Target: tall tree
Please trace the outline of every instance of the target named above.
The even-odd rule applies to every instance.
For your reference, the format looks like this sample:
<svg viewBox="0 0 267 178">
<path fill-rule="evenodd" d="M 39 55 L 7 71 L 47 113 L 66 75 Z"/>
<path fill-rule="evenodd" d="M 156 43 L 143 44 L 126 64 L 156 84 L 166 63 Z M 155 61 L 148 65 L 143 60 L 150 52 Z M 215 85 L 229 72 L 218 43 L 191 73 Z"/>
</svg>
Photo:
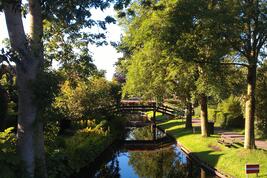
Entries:
<svg viewBox="0 0 267 178">
<path fill-rule="evenodd" d="M 133 55 L 129 68 L 128 79 L 125 86 L 129 89 L 132 87 L 140 92 L 148 90 L 149 84 L 157 80 L 159 82 L 154 84 L 161 86 L 162 82 L 164 84 L 163 91 L 165 92 L 167 87 L 165 80 L 168 72 L 174 72 L 161 70 L 166 67 L 173 64 L 180 67 L 190 66 L 192 62 L 198 67 L 195 67 L 196 79 L 192 82 L 192 86 L 197 86 L 196 94 L 198 94 L 201 107 L 202 133 L 203 136 L 208 136 L 208 131 L 207 100 L 207 96 L 217 94 L 220 87 L 217 79 L 221 80 L 218 74 L 220 70 L 219 59 L 227 53 L 227 47 L 222 39 L 215 35 L 208 22 L 213 14 L 207 12 L 209 3 L 206 1 L 154 1 L 147 1 L 147 3 L 141 2 L 139 4 L 133 3 L 131 7 L 135 13 L 129 19 L 127 35 L 124 39 L 130 46 L 129 48 Z M 174 82 L 181 86 L 181 82 L 182 78 L 173 78 Z M 154 73 L 158 73 L 157 77 L 153 80 Z M 145 82 L 145 79 L 140 80 L 142 77 L 150 80 Z M 142 83 L 144 87 L 138 88 Z M 174 62 L 180 58 L 180 62 Z M 179 65 L 183 63 L 188 65 Z M 131 81 L 137 81 L 135 84 Z M 192 72 L 189 76 L 194 75 Z M 159 71 L 163 71 L 164 75 Z M 160 92 L 155 93 L 160 95 Z"/>
<path fill-rule="evenodd" d="M 37 107 L 34 103 L 33 98 L 35 97 L 33 89 L 31 87 L 31 82 L 33 82 L 37 79 L 38 72 L 42 70 L 43 56 L 42 35 L 43 33 L 42 24 L 41 5 L 39 1 L 35 0 L 29 0 L 29 28 L 30 26 L 29 35 L 29 41 L 27 38 L 23 27 L 21 10 L 21 1 L 8 2 L 4 2 L 3 7 L 6 19 L 7 28 L 12 49 L 17 52 L 21 60 L 16 63 L 17 80 L 19 103 L 18 114 L 19 112 L 17 133 L 18 141 L 17 145 L 18 147 L 18 151 L 22 159 L 25 163 L 26 170 L 29 177 L 34 177 L 35 159 L 34 145 L 40 145 L 36 142 L 38 139 L 43 146 L 43 137 L 42 132 L 38 132 L 38 134 L 34 134 L 35 129 L 39 130 L 42 129 L 42 122 L 36 122 L 37 112 Z M 44 156 L 44 148 L 40 150 L 39 155 Z M 44 165 L 44 158 L 37 157 L 42 159 Z M 48 177 L 47 176 L 44 172 L 44 177 Z M 34 137 L 38 135 L 39 138 Z"/>
<path fill-rule="evenodd" d="M 216 18 L 214 18 L 214 22 L 217 26 L 218 32 L 224 37 L 227 42 L 234 50 L 238 52 L 239 56 L 242 57 L 240 63 L 247 66 L 247 93 L 245 111 L 245 138 L 244 147 L 250 149 L 256 148 L 255 147 L 254 120 L 255 120 L 255 93 L 256 79 L 257 67 L 258 63 L 264 60 L 264 53 L 266 53 L 265 47 L 267 43 L 267 17 L 267 0 L 246 0 L 242 1 L 236 0 L 230 0 L 228 1 L 219 1 L 214 4 L 214 8 L 217 13 Z"/>
<path fill-rule="evenodd" d="M 38 177 L 47 177 L 45 167 L 43 129 L 42 118 L 38 118 L 39 107 L 35 100 L 37 97 L 34 88 L 38 82 L 38 78 L 44 70 L 43 24 L 45 20 L 52 22 L 60 27 L 67 36 L 72 36 L 84 34 L 80 39 L 82 40 L 93 41 L 103 37 L 103 34 L 97 35 L 82 33 L 81 29 L 98 25 L 104 29 L 106 28 L 106 22 L 114 22 L 114 19 L 108 17 L 103 21 L 96 21 L 91 18 L 90 9 L 94 7 L 102 10 L 109 6 L 111 0 L 103 1 L 96 0 L 90 1 L 81 0 L 77 1 L 63 1 L 65 0 L 56 1 L 48 0 L 50 1 L 31 0 L 27 1 L 29 9 L 28 10 L 29 20 L 28 24 L 29 30 L 29 35 L 25 34 L 22 18 L 22 4 L 21 0 L 7 1 L 9 0 L 0 0 L 0 9 L 4 11 L 11 47 L 17 57 L 12 59 L 16 64 L 16 68 L 18 92 L 19 103 L 18 104 L 18 127 L 17 131 L 18 143 L 17 143 L 19 155 L 25 164 L 26 172 L 27 177 L 34 177 L 36 168 L 38 162 Z M 120 5 L 122 1 L 115 1 Z"/>
</svg>

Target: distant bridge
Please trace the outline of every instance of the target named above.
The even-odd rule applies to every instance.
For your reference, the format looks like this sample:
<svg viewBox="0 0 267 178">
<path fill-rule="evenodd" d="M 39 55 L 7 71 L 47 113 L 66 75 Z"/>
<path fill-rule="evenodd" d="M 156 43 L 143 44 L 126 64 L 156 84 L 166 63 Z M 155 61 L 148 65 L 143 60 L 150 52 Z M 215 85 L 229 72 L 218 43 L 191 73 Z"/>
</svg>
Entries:
<svg viewBox="0 0 267 178">
<path fill-rule="evenodd" d="M 159 112 L 165 115 L 174 116 L 182 115 L 183 112 L 176 109 L 172 107 L 167 106 L 162 104 L 163 105 L 157 105 L 155 102 L 151 101 L 150 101 L 143 103 L 138 100 L 122 100 L 122 101 L 117 109 L 117 111 L 125 113 L 133 113 L 144 112 L 153 111 L 153 117 L 155 117 L 156 112 Z"/>
</svg>

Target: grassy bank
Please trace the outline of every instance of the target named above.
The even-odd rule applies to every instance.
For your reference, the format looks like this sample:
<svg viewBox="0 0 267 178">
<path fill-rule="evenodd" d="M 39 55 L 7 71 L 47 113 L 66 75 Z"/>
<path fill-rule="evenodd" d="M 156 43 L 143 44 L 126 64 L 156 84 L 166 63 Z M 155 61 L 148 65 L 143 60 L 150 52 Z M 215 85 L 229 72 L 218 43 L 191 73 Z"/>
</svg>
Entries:
<svg viewBox="0 0 267 178">
<path fill-rule="evenodd" d="M 120 137 L 121 131 L 123 128 L 123 119 L 118 119 L 109 123 L 105 122 L 104 125 L 102 122 L 99 124 L 92 127 L 88 127 L 81 129 L 77 130 L 75 134 L 71 136 L 61 136 L 57 137 L 55 144 L 58 145 L 53 146 L 47 151 L 48 155 L 48 173 L 49 177 L 54 178 L 69 177 L 74 174 L 78 173 L 81 169 L 93 163 L 97 157 L 99 157 L 114 141 Z M 122 123 L 116 123 L 120 121 Z"/>
<path fill-rule="evenodd" d="M 267 177 L 267 151 L 259 150 L 247 150 L 243 148 L 239 145 L 235 145 L 234 144 L 235 148 L 231 147 L 231 148 L 226 147 L 222 145 L 217 142 L 219 135 L 213 135 L 208 138 L 202 138 L 199 132 L 193 133 L 191 131 L 184 128 L 184 123 L 179 120 L 172 120 L 159 124 L 160 127 L 165 130 L 177 140 L 185 147 L 202 160 L 207 163 L 211 166 L 217 169 L 234 177 L 242 178 L 245 177 L 245 163 L 260 163 L 260 172 L 259 177 Z M 251 175 L 248 177 L 256 177 L 256 175 Z"/>
</svg>

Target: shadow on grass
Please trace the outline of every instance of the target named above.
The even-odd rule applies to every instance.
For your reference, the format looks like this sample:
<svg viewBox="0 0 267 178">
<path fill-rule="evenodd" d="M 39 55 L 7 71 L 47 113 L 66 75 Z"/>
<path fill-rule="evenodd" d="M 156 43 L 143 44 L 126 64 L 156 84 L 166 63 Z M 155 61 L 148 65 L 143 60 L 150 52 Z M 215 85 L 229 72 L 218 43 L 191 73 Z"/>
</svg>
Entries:
<svg viewBox="0 0 267 178">
<path fill-rule="evenodd" d="M 156 118 L 156 122 L 160 123 L 165 122 L 169 120 L 166 116 L 162 115 L 157 115 L 159 116 L 156 116 L 155 120 Z"/>
<path fill-rule="evenodd" d="M 167 133 L 179 140 L 179 137 L 181 137 L 192 134 L 192 129 L 185 129 L 184 127 L 184 123 L 180 121 L 175 121 L 171 122 L 168 122 L 160 124 L 160 127 L 164 129 L 167 129 Z M 207 151 L 193 152 L 188 155 L 196 158 L 195 159 L 199 158 L 198 161 L 200 162 L 204 162 L 213 167 L 215 167 L 221 155 L 222 157 L 223 153 L 214 153 L 214 151 L 208 150 Z M 200 133 L 200 128 L 195 128 L 195 133 Z M 216 135 L 211 135 L 211 137 L 218 138 L 218 136 Z M 189 147 L 188 149 L 190 149 Z M 203 161 L 200 161 L 201 160 Z"/>
<path fill-rule="evenodd" d="M 180 137 L 190 134 L 192 134 L 192 130 L 190 129 L 180 128 L 176 128 L 174 129 L 170 129 L 166 132 L 169 134 L 173 136 L 177 139 Z"/>
<path fill-rule="evenodd" d="M 164 131 L 165 129 L 167 133 L 171 135 L 175 138 L 177 139 L 178 138 L 185 135 L 192 134 L 192 129 L 188 129 L 184 128 L 185 124 L 183 121 L 177 120 L 173 120 L 173 121 L 162 123 L 159 124 L 159 125 Z"/>
<path fill-rule="evenodd" d="M 194 156 L 192 157 L 197 156 L 199 158 L 199 162 L 201 159 L 201 162 L 203 162 L 209 165 L 210 166 L 215 167 L 220 157 L 221 156 L 225 154 L 220 153 L 222 154 L 212 154 L 215 152 L 211 151 L 203 151 L 201 152 L 193 152 L 188 155 L 190 156 Z"/>
</svg>

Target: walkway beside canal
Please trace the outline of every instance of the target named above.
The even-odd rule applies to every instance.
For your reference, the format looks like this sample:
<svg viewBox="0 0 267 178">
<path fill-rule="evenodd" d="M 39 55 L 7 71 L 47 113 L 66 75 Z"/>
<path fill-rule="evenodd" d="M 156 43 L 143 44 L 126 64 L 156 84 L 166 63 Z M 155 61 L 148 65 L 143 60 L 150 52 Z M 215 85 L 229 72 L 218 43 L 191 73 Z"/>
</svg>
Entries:
<svg viewBox="0 0 267 178">
<path fill-rule="evenodd" d="M 228 140 L 235 139 L 240 139 L 238 140 L 244 141 L 244 135 L 240 133 L 227 130 L 220 128 L 215 128 L 215 134 L 221 135 L 220 136 L 221 138 L 230 139 Z M 263 140 L 256 139 L 255 142 L 257 148 L 260 149 L 267 150 L 267 141 Z M 196 127 L 200 127 L 200 119 L 193 119 L 192 122 L 195 128 Z"/>
</svg>

